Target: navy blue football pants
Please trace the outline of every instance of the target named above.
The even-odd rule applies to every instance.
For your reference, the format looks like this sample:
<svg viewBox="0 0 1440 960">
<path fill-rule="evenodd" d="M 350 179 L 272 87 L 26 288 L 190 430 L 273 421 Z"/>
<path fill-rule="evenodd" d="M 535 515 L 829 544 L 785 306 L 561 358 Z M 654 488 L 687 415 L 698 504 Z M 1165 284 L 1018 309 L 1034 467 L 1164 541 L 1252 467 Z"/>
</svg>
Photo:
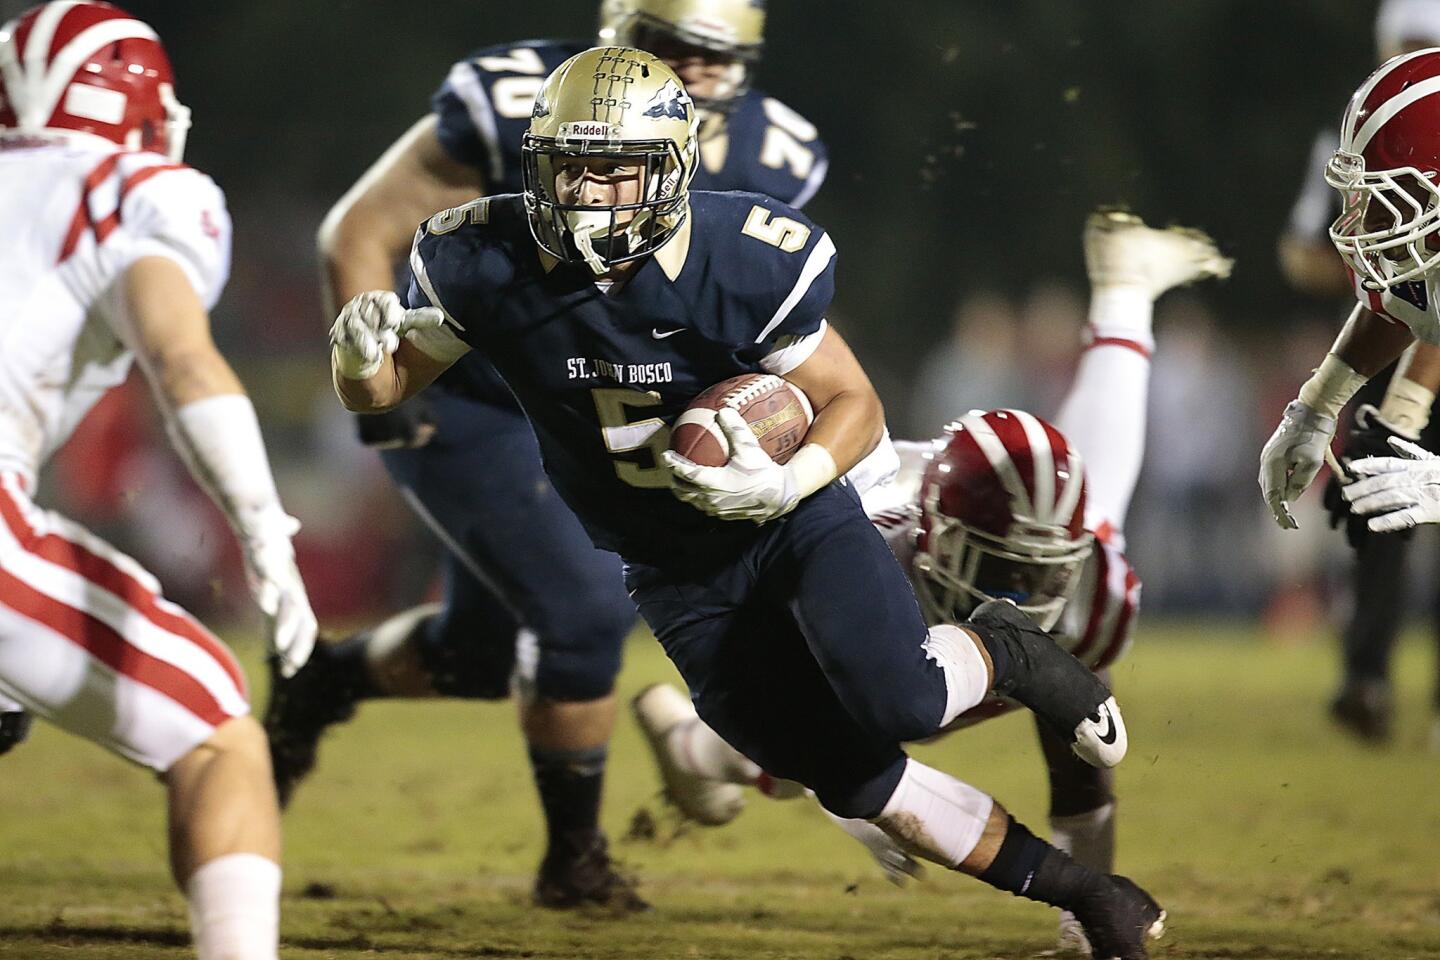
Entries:
<svg viewBox="0 0 1440 960">
<path fill-rule="evenodd" d="M 760 527 L 755 538 L 723 557 L 685 556 L 678 544 L 676 562 L 627 564 L 626 581 L 641 613 L 688 684 L 699 715 L 727 741 L 772 775 L 799 781 L 814 790 L 826 808 L 843 817 L 877 816 L 899 781 L 905 763 L 900 743 L 936 734 L 947 702 L 943 670 L 923 654 L 927 628 L 907 577 L 847 484 L 837 482 L 805 500 L 790 515 Z"/>
<path fill-rule="evenodd" d="M 487 699 L 506 698 L 515 661 L 517 633 L 522 626 L 535 633 L 538 649 L 534 688 L 540 697 L 575 702 L 598 699 L 611 693 L 620 665 L 622 643 L 637 615 L 624 588 L 619 558 L 596 549 L 572 512 L 552 489 L 545 475 L 531 427 L 519 409 L 477 400 L 438 388 L 425 393 L 436 421 L 436 434 L 425 447 L 380 451 L 386 467 L 410 503 L 446 543 L 443 612 L 426 625 L 420 652 L 440 694 Z"/>
</svg>

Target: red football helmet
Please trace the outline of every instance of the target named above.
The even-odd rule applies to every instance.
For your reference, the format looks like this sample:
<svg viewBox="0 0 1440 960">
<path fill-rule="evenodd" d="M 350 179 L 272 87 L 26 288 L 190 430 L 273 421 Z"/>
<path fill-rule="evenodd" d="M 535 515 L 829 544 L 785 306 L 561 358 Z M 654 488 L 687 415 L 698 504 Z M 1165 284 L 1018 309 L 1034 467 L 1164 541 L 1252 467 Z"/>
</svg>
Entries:
<svg viewBox="0 0 1440 960">
<path fill-rule="evenodd" d="M 1084 526 L 1086 487 L 1082 459 L 1055 427 L 1021 410 L 974 412 L 947 426 L 947 437 L 926 468 L 920 491 L 921 517 L 916 559 L 919 598 L 933 619 L 951 621 L 964 618 L 981 601 L 1008 597 L 1047 630 L 1053 628 L 1078 585 L 1080 571 L 1093 546 L 1093 536 Z"/>
<path fill-rule="evenodd" d="M 164 153 L 177 162 L 182 154 L 191 114 L 174 96 L 172 67 L 154 30 L 107 2 L 59 0 L 33 8 L 0 29 L 0 129 L 28 134 L 57 133 L 94 135 L 132 150 L 149 150 Z"/>
<path fill-rule="evenodd" d="M 1330 227 L 1330 236 L 1338 251 L 1367 288 L 1381 290 L 1421 277 L 1440 260 L 1440 181 L 1440 89 L 1440 47 L 1400 55 L 1380 66 L 1353 95 L 1342 118 L 1339 147 L 1326 168 L 1326 181 L 1343 194 L 1343 211 Z"/>
</svg>

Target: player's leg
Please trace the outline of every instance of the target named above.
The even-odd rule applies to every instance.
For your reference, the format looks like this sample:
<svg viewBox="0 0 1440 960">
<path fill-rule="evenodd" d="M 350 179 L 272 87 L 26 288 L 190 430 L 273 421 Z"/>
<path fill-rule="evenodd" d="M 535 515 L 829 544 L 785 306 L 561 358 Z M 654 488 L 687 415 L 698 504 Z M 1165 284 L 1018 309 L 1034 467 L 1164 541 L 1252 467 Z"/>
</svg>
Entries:
<svg viewBox="0 0 1440 960">
<path fill-rule="evenodd" d="M 1123 721 L 1113 697 L 1094 675 L 1011 604 L 996 602 L 979 607 L 964 629 L 944 624 L 927 629 L 909 581 L 878 532 L 864 516 L 849 488 L 836 485 L 807 499 L 789 517 L 782 533 L 770 538 L 762 559 L 758 590 L 789 609 L 843 704 L 865 726 L 901 742 L 932 737 L 965 711 L 979 704 L 992 691 L 1019 701 L 1071 739 L 1089 762 L 1114 766 L 1126 751 Z"/>
<path fill-rule="evenodd" d="M 1354 553 L 1354 564 L 1351 574 L 1353 605 L 1350 618 L 1343 628 L 1341 642 L 1342 683 L 1330 703 L 1331 717 L 1343 728 L 1366 740 L 1381 742 L 1389 737 L 1392 708 L 1389 673 L 1391 653 L 1401 625 L 1407 592 L 1405 570 L 1410 541 L 1406 536 L 1372 535 L 1363 538 Z M 1380 406 L 1396 366 L 1392 365 L 1361 388 L 1354 401 Z M 1421 443 L 1434 441 L 1428 430 Z"/>
<path fill-rule="evenodd" d="M 641 611 L 692 690 L 700 716 L 723 738 L 769 772 L 806 784 L 834 816 L 870 820 L 911 854 L 975 876 L 1000 889 L 1075 910 L 1099 944 L 1116 947 L 1115 955 L 1135 956 L 1147 930 L 1158 935 L 1164 915 L 1148 896 L 1125 880 L 1094 873 L 1038 839 L 1008 816 L 989 796 L 941 772 L 906 759 L 896 742 L 862 723 L 844 706 L 784 607 L 763 599 L 764 564 L 758 586 L 750 577 L 751 559 L 684 578 L 632 564 L 628 579 Z"/>
<path fill-rule="evenodd" d="M 614 683 L 620 667 L 623 640 L 638 619 L 634 605 L 625 591 L 621 565 L 615 555 L 595 550 L 577 519 L 545 485 L 546 498 L 535 505 L 518 540 L 497 547 L 516 558 L 504 570 L 507 597 L 513 601 L 526 627 L 516 672 L 517 706 L 547 830 L 547 850 L 537 878 L 535 898 L 541 905 L 562 907 L 593 901 L 621 909 L 644 909 L 629 880 L 613 867 L 599 819 L 609 744 L 615 721 Z"/>
<path fill-rule="evenodd" d="M 1036 724 L 1047 767 L 1049 783 L 1051 843 L 1080 863 L 1098 872 L 1113 874 L 1115 854 L 1115 803 L 1113 791 L 1114 777 L 1111 771 L 1093 767 L 1080 761 L 1060 738 L 1044 727 Z M 1060 947 L 1087 953 L 1089 948 L 1078 920 L 1068 911 L 1063 911 L 1060 920 Z"/>
<path fill-rule="evenodd" d="M 327 727 L 348 721 L 360 701 L 376 698 L 458 695 L 493 699 L 507 697 L 519 622 L 492 585 L 477 580 L 483 573 L 464 545 L 468 532 L 492 521 L 491 509 L 508 509 L 503 464 L 535 449 L 532 436 L 517 437 L 509 419 L 491 417 L 493 407 L 441 392 L 430 407 L 437 424 L 434 438 L 425 448 L 382 450 L 382 460 L 405 498 L 446 547 L 442 560 L 443 603 L 413 606 L 337 642 L 317 644 L 310 661 L 291 679 L 274 676 L 265 720 L 281 803 L 287 804 L 299 783 L 315 765 L 319 742 Z"/>
<path fill-rule="evenodd" d="M 1151 354 L 1155 347 L 1152 325 L 1153 301 L 1171 288 L 1206 277 L 1228 274 L 1229 265 L 1209 238 L 1192 231 L 1151 229 L 1131 215 L 1111 212 L 1091 215 L 1084 232 L 1084 246 L 1091 287 L 1088 321 L 1088 345 L 1079 362 L 1074 381 L 1056 419 L 1056 425 L 1084 456 L 1087 476 L 1087 514 L 1100 518 L 1116 530 L 1122 528 L 1140 469 L 1144 445 Z"/>
<path fill-rule="evenodd" d="M 248 714 L 243 675 L 225 647 L 189 616 L 159 596 L 158 585 L 139 565 L 62 517 L 35 509 L 7 476 L 0 491 L 0 692 L 40 717 L 160 773 L 166 780 L 170 803 L 171 864 L 175 879 L 189 901 L 192 931 L 201 960 L 274 960 L 278 948 L 279 821 L 263 734 Z"/>
</svg>

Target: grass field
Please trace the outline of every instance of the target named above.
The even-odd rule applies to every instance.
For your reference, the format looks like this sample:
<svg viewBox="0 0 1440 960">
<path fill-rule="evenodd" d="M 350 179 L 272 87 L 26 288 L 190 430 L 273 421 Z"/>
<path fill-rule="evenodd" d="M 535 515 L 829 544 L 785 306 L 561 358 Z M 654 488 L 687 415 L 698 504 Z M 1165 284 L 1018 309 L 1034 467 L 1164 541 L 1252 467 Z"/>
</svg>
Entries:
<svg viewBox="0 0 1440 960">
<path fill-rule="evenodd" d="M 656 911 L 634 918 L 548 913 L 528 907 L 529 884 L 540 853 L 539 817 L 509 705 L 372 704 L 327 743 L 321 767 L 288 814 L 282 956 L 289 958 L 712 958 L 848 960 L 957 960 L 1032 957 L 1054 946 L 1054 912 L 936 870 L 904 892 L 885 884 L 859 847 L 830 827 L 812 805 L 755 800 L 728 829 L 679 831 L 655 798 L 656 782 L 628 716 L 614 744 L 605 819 L 618 853 L 640 877 Z M 1386 751 L 1367 751 L 1332 730 L 1321 711 L 1336 669 L 1330 646 L 1268 649 L 1234 628 L 1162 627 L 1153 622 L 1115 679 L 1131 731 L 1131 753 L 1120 769 L 1120 865 L 1158 895 L 1172 916 L 1157 958 L 1440 958 L 1440 758 L 1425 750 L 1431 652 L 1412 642 L 1400 658 L 1398 741 Z M 187 958 L 184 906 L 165 876 L 160 792 L 148 775 L 65 735 L 44 728 L 0 764 L 0 958 Z M 1044 776 L 1028 718 L 1009 716 L 916 751 L 917 755 L 992 792 L 1037 830 L 1045 826 Z M 638 637 L 631 642 L 621 693 L 673 675 L 653 641 Z M 653 814 L 659 830 L 652 839 L 624 839 L 641 809 Z M 258 651 L 242 648 L 254 679 Z"/>
</svg>

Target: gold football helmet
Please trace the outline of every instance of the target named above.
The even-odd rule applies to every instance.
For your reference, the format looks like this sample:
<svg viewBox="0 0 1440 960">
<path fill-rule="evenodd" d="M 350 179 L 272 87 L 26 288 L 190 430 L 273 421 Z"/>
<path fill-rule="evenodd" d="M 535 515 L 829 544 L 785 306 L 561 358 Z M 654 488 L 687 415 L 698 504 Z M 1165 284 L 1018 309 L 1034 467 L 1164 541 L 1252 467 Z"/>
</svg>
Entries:
<svg viewBox="0 0 1440 960">
<path fill-rule="evenodd" d="M 521 145 L 524 197 L 532 235 L 542 250 L 564 262 L 586 262 L 598 276 L 608 272 L 614 265 L 652 254 L 674 234 L 688 215 L 688 187 L 696 167 L 697 121 L 694 105 L 674 71 L 651 53 L 624 47 L 596 47 L 569 58 L 548 77 L 537 96 L 530 124 Z M 640 168 L 638 198 L 635 202 L 598 205 L 562 202 L 555 181 L 568 162 L 599 157 Z"/>
<path fill-rule="evenodd" d="M 693 57 L 723 62 L 727 68 L 725 76 L 707 96 L 694 96 L 700 110 L 725 111 L 749 89 L 752 67 L 758 62 L 762 47 L 765 12 L 764 0 L 622 0 L 628 9 L 614 22 L 614 42 L 649 51 L 673 65 Z"/>
</svg>

